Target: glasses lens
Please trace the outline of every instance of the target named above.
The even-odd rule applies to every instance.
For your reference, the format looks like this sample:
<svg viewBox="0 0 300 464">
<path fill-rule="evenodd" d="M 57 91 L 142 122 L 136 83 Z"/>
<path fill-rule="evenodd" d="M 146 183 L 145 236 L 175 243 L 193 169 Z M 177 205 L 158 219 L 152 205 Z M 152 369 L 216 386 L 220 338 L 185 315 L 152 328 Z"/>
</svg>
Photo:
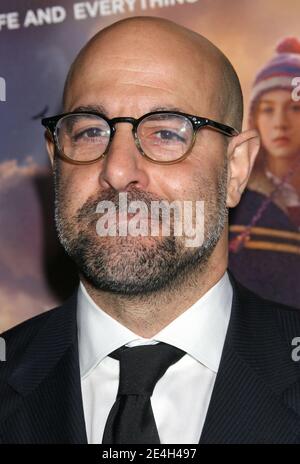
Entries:
<svg viewBox="0 0 300 464">
<path fill-rule="evenodd" d="M 110 136 L 110 128 L 107 122 L 102 118 L 98 116 L 87 114 L 71 114 L 63 117 L 58 123 L 56 129 L 56 135 L 59 148 L 65 156 L 75 161 L 83 161 L 87 162 L 92 161 L 100 157 L 105 151 L 109 142 Z"/>
<path fill-rule="evenodd" d="M 140 145 L 145 154 L 154 160 L 164 162 L 174 161 L 182 157 L 190 148 L 193 140 L 193 128 L 191 122 L 186 117 L 170 113 L 163 113 L 152 115 L 142 120 L 137 129 L 137 135 L 139 139 Z"/>
</svg>

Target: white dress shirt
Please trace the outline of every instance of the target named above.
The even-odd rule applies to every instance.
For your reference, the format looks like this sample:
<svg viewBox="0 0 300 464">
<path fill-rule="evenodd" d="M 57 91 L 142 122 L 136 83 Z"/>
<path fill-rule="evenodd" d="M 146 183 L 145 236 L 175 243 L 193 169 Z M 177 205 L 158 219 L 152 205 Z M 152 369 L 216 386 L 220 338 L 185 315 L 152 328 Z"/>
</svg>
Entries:
<svg viewBox="0 0 300 464">
<path fill-rule="evenodd" d="M 199 442 L 218 369 L 230 317 L 233 291 L 227 272 L 223 276 L 210 290 L 188 309 L 150 339 L 142 338 L 124 326 L 97 306 L 81 282 L 79 287 L 77 310 L 80 369 L 84 411 L 88 443 L 101 444 L 107 418 L 116 398 L 119 382 L 119 361 L 108 356 L 113 351 L 123 345 L 131 346 L 150 343 L 165 342 L 187 352 L 178 362 L 170 366 L 155 386 L 151 400 L 152 407 L 160 439 L 161 444 L 195 444 Z"/>
</svg>

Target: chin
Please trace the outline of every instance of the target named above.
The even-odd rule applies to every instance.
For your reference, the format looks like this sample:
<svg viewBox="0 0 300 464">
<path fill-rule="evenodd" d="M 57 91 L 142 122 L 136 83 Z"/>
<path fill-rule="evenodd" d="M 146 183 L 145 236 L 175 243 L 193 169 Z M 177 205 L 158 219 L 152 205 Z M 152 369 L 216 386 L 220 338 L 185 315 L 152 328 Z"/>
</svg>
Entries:
<svg viewBox="0 0 300 464">
<path fill-rule="evenodd" d="M 270 157 L 277 158 L 275 159 L 284 158 L 288 159 L 290 158 L 294 158 L 298 155 L 296 154 L 295 154 L 294 150 L 290 149 L 287 149 L 287 147 L 283 147 L 285 148 L 274 150 L 269 152 Z M 298 153 L 299 155 L 300 151 L 300 149 Z"/>
</svg>

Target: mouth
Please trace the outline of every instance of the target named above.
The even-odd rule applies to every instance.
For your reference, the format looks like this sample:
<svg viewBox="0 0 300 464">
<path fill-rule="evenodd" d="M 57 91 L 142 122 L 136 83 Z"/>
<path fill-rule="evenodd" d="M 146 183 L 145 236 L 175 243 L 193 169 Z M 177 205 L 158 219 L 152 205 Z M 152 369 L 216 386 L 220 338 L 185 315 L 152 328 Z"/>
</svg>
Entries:
<svg viewBox="0 0 300 464">
<path fill-rule="evenodd" d="M 118 213 L 109 215 L 105 217 L 105 220 L 108 221 L 108 228 L 117 226 L 117 228 L 126 226 L 126 230 L 130 224 L 131 220 L 136 216 L 137 223 L 144 224 L 148 224 L 147 228 L 151 228 L 152 225 L 159 226 L 160 226 L 160 222 L 159 219 L 151 217 L 151 215 L 138 215 L 135 213 L 131 213 L 121 212 L 123 213 Z M 139 227 L 141 226 L 136 226 Z"/>
<path fill-rule="evenodd" d="M 125 211 L 119 212 L 121 211 L 116 211 L 118 212 L 108 213 L 110 214 L 105 213 L 105 217 L 107 221 L 108 220 L 112 222 L 130 222 L 131 219 L 136 217 L 137 220 L 146 221 L 161 222 L 163 219 L 161 212 L 159 212 L 157 216 L 157 214 L 146 213 L 146 214 L 139 212 L 132 213 Z"/>
<path fill-rule="evenodd" d="M 285 136 L 280 136 L 282 137 L 278 137 L 274 139 L 273 138 L 273 143 L 278 144 L 276 145 L 286 144 L 290 142 L 290 139 L 289 138 Z"/>
</svg>

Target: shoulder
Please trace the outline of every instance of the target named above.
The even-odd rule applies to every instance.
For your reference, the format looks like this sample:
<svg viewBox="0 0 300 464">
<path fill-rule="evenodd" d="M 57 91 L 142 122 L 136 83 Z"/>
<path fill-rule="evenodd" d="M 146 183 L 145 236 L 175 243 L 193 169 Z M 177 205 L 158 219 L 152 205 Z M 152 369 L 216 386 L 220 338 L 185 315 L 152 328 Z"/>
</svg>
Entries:
<svg viewBox="0 0 300 464">
<path fill-rule="evenodd" d="M 234 279 L 233 284 L 234 289 L 231 319 L 228 329 L 227 341 L 229 345 L 251 370 L 255 374 L 268 385 L 270 389 L 279 394 L 283 392 L 300 380 L 300 354 L 298 354 L 300 342 L 300 310 L 293 307 L 263 298 L 245 287 Z"/>
<path fill-rule="evenodd" d="M 230 226 L 237 225 L 248 225 L 258 213 L 260 211 L 259 216 L 256 221 L 255 226 L 259 226 L 292 231 L 297 231 L 297 228 L 292 224 L 284 210 L 281 208 L 267 196 L 260 192 L 247 188 L 242 195 L 240 203 L 236 207 L 229 209 L 229 220 Z"/>
<path fill-rule="evenodd" d="M 231 270 L 227 270 L 234 292 L 235 292 L 240 303 L 249 306 L 253 308 L 264 308 L 272 313 L 295 314 L 300 322 L 300 310 L 295 307 L 285 304 L 276 302 L 271 299 L 265 298 L 250 289 L 235 277 Z"/>
<path fill-rule="evenodd" d="M 61 305 L 28 319 L 0 334 L 0 337 L 5 340 L 7 349 L 7 361 L 14 359 L 17 360 L 25 352 L 28 347 L 32 345 L 34 341 L 43 337 L 53 336 L 61 330 L 66 330 L 67 325 L 72 326 L 74 321 L 76 318 L 76 311 L 77 290 Z"/>
<path fill-rule="evenodd" d="M 266 341 L 268 337 L 272 338 L 277 336 L 286 340 L 291 347 L 292 338 L 300 336 L 300 309 L 268 299 L 262 297 L 246 287 L 234 277 L 232 273 L 229 271 L 230 278 L 234 292 L 234 298 L 233 303 L 237 308 L 238 317 L 247 328 L 247 334 L 258 338 L 260 337 Z"/>
<path fill-rule="evenodd" d="M 13 337 L 22 332 L 35 328 L 37 329 L 42 326 L 44 322 L 46 322 L 53 313 L 61 309 L 61 306 L 59 306 L 48 310 L 23 321 L 1 333 L 0 332 L 0 336 L 4 338 L 8 338 Z"/>
</svg>

